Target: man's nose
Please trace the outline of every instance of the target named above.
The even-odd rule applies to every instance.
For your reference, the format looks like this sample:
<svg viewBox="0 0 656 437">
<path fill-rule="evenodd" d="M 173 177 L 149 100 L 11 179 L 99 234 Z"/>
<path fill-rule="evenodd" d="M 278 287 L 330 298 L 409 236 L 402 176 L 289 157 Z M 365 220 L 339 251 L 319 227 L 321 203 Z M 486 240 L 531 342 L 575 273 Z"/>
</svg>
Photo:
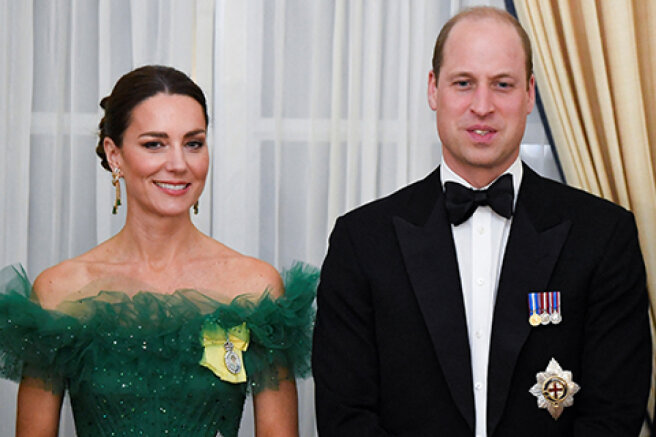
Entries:
<svg viewBox="0 0 656 437">
<path fill-rule="evenodd" d="M 473 95 L 470 107 L 471 111 L 477 115 L 482 117 L 487 115 L 493 112 L 494 108 L 492 92 L 486 87 L 477 87 Z"/>
</svg>

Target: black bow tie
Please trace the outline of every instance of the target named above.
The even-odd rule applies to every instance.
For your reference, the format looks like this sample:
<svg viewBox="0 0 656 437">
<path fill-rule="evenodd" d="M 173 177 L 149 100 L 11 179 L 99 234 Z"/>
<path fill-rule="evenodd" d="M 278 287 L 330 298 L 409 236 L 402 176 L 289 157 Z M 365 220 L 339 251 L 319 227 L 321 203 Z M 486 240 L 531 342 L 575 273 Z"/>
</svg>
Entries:
<svg viewBox="0 0 656 437">
<path fill-rule="evenodd" d="M 513 183 L 511 174 L 505 174 L 496 180 L 489 188 L 482 190 L 473 190 L 455 182 L 448 182 L 444 183 L 445 191 L 446 205 L 449 221 L 456 226 L 466 221 L 474 212 L 478 206 L 484 205 L 488 205 L 498 214 L 506 218 L 512 217 L 514 193 Z"/>
</svg>

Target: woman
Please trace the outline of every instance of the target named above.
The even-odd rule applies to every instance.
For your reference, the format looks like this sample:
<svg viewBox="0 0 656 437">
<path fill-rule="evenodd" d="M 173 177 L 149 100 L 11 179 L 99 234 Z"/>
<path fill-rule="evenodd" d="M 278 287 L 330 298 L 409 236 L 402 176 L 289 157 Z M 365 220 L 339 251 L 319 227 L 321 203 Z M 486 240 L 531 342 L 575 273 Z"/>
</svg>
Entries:
<svg viewBox="0 0 656 437">
<path fill-rule="evenodd" d="M 0 374 L 21 381 L 18 395 L 17 436 L 56 436 L 64 388 L 69 389 L 78 436 L 119 435 L 144 436 L 236 436 L 246 393 L 252 390 L 257 436 L 297 436 L 297 404 L 294 377 L 307 373 L 313 296 L 317 273 L 296 267 L 286 274 L 286 285 L 270 265 L 238 253 L 201 233 L 190 221 L 190 208 L 197 209 L 210 161 L 206 141 L 208 118 L 203 92 L 184 74 L 170 67 L 146 66 L 128 73 L 117 82 L 111 94 L 100 102 L 106 114 L 100 124 L 98 152 L 103 167 L 111 171 L 117 191 L 114 212 L 120 205 L 119 177 L 124 179 L 127 199 L 127 220 L 121 232 L 90 251 L 43 271 L 31 287 L 20 269 L 3 270 L 4 293 L 0 298 Z"/>
</svg>

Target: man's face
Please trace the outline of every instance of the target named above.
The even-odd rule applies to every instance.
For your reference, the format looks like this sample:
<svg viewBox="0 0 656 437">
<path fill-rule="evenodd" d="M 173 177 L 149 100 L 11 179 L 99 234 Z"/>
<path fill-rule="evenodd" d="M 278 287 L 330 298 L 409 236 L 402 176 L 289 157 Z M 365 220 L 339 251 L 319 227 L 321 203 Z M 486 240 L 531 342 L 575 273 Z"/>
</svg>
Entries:
<svg viewBox="0 0 656 437">
<path fill-rule="evenodd" d="M 442 62 L 438 77 L 431 71 L 429 75 L 428 98 L 430 106 L 436 113 L 438 132 L 443 145 L 443 157 L 448 166 L 475 187 L 485 186 L 507 169 L 517 157 L 527 118 L 534 105 L 534 77 L 527 83 L 525 67 L 525 56 L 519 36 L 511 25 L 494 18 L 465 18 L 452 28 L 444 47 Z"/>
</svg>

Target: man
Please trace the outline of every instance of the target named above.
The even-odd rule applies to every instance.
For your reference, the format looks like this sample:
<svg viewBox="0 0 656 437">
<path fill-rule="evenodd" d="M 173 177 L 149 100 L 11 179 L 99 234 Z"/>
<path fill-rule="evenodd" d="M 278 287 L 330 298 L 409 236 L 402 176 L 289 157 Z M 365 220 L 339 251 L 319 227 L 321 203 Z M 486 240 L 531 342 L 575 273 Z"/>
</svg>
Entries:
<svg viewBox="0 0 656 437">
<path fill-rule="evenodd" d="M 436 114 L 443 155 L 442 165 L 425 179 L 337 219 L 319 285 L 313 358 L 318 428 L 320 437 L 449 436 L 637 436 L 643 419 L 649 386 L 651 353 L 645 273 L 632 214 L 614 204 L 538 176 L 519 160 L 519 146 L 535 97 L 530 44 L 520 24 L 504 11 L 486 7 L 467 10 L 451 19 L 439 34 L 428 85 L 428 102 Z"/>
</svg>

